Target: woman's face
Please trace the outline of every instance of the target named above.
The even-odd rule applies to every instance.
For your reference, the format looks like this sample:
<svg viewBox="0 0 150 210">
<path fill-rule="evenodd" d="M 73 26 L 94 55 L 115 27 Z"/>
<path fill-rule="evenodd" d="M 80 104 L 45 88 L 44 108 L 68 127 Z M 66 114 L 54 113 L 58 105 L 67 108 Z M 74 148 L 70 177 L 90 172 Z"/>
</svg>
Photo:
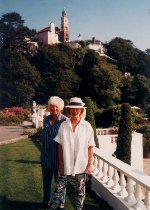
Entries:
<svg viewBox="0 0 150 210">
<path fill-rule="evenodd" d="M 80 117 L 82 113 L 83 109 L 81 108 L 69 108 L 69 110 L 72 118 L 73 117 Z"/>
<path fill-rule="evenodd" d="M 58 116 L 59 116 L 59 115 L 61 112 L 61 110 L 58 105 L 54 105 L 50 104 L 49 110 L 52 116 L 55 116 L 53 115 Z"/>
</svg>

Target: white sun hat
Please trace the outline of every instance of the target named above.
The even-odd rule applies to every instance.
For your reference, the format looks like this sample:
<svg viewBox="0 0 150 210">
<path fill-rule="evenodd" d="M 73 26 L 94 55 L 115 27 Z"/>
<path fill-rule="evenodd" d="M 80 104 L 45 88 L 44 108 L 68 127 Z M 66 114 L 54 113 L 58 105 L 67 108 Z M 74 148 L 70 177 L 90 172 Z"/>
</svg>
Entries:
<svg viewBox="0 0 150 210">
<path fill-rule="evenodd" d="M 76 97 L 72 97 L 74 98 L 71 98 L 69 104 L 66 106 L 64 107 L 69 108 L 87 108 L 83 106 L 86 104 L 82 102 L 81 98 Z"/>
</svg>

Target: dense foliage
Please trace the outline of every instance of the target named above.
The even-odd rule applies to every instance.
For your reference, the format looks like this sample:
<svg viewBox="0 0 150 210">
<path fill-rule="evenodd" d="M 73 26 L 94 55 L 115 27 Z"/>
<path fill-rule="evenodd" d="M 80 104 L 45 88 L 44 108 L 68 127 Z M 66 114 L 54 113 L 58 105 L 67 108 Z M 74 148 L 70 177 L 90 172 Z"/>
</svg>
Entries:
<svg viewBox="0 0 150 210">
<path fill-rule="evenodd" d="M 20 106 L 22 106 L 27 107 L 29 103 L 32 99 L 35 94 L 35 90 L 37 87 L 40 81 L 40 76 L 35 67 L 31 65 L 29 61 L 22 55 L 19 53 L 17 53 L 14 51 L 4 49 L 3 52 L 0 49 L 1 53 L 0 55 L 1 75 L 0 79 L 1 87 L 1 95 L 2 99 L 1 103 L 1 107 Z"/>
<path fill-rule="evenodd" d="M 25 38 L 30 38 L 31 40 L 34 36 L 36 32 L 35 30 L 30 30 L 28 27 L 24 26 L 24 21 L 20 15 L 21 14 L 15 13 L 17 12 L 13 12 L 11 13 L 7 13 L 2 16 L 0 20 L 0 47 L 3 48 L 13 50 L 17 52 L 25 53 L 25 52 L 27 53 L 28 46 L 26 41 Z"/>
<path fill-rule="evenodd" d="M 3 15 L 0 20 L 0 80 L 1 98 L 1 102 L 0 107 L 8 107 L 17 105 L 18 106 L 27 106 L 34 96 L 35 95 L 35 91 L 40 81 L 40 75 L 37 71 L 35 67 L 30 63 L 29 56 L 26 55 L 30 54 L 25 37 L 31 38 L 35 35 L 35 30 L 31 30 L 24 26 L 24 21 L 18 13 L 13 12 L 9 13 Z"/>
<path fill-rule="evenodd" d="M 120 105 L 116 105 L 111 107 L 110 108 L 98 110 L 94 113 L 95 120 L 96 122 L 96 126 L 97 128 L 104 127 L 102 128 L 113 127 L 118 127 L 120 119 L 121 113 L 121 107 Z"/>
<path fill-rule="evenodd" d="M 44 46 L 40 47 L 37 54 L 33 57 L 32 61 L 39 71 L 41 76 L 41 82 L 38 88 L 37 89 L 36 96 L 36 100 L 41 103 L 46 103 L 48 98 L 52 95 L 58 95 L 63 98 L 70 98 L 74 95 L 78 94 L 79 87 L 80 83 L 80 79 L 78 75 L 76 73 L 74 67 L 74 51 L 69 47 L 63 44 L 58 44 L 60 45 Z"/>
<path fill-rule="evenodd" d="M 147 77 L 150 77 L 150 56 L 144 52 L 134 47 L 133 43 L 129 40 L 122 39 L 122 38 L 117 37 L 113 39 L 106 45 L 107 50 L 107 54 L 116 61 L 118 67 L 123 73 L 128 72 L 130 72 L 132 76 L 133 75 L 137 74 L 141 74 Z"/>
</svg>

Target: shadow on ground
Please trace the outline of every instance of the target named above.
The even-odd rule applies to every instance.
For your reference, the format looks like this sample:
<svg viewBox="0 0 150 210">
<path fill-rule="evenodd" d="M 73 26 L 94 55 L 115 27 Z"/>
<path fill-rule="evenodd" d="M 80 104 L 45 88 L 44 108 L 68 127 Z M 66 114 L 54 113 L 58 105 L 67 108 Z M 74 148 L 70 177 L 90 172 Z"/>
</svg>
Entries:
<svg viewBox="0 0 150 210">
<path fill-rule="evenodd" d="M 0 197 L 0 209 L 3 210 L 23 210 L 21 209 L 26 210 L 38 210 L 38 208 L 39 204 L 37 203 L 28 202 L 20 201 L 11 201 L 7 199 L 5 198 L 7 197 L 2 196 L 4 197 Z"/>
<path fill-rule="evenodd" d="M 40 164 L 40 162 L 39 161 L 35 161 L 25 160 L 6 160 L 9 161 L 15 162 L 29 164 L 27 163 L 32 164 Z"/>
</svg>

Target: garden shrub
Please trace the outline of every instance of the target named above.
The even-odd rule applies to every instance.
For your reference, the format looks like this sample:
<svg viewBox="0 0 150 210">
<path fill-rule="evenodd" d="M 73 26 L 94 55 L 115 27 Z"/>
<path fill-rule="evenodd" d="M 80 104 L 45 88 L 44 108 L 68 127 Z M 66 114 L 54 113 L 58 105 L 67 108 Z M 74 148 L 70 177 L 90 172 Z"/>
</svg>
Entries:
<svg viewBox="0 0 150 210">
<path fill-rule="evenodd" d="M 22 108 L 23 107 L 9 107 L 11 108 L 6 108 L 2 110 L 1 109 L 0 116 L 0 125 L 18 125 L 22 124 L 24 120 L 27 120 L 30 114 L 30 111 Z"/>
</svg>

